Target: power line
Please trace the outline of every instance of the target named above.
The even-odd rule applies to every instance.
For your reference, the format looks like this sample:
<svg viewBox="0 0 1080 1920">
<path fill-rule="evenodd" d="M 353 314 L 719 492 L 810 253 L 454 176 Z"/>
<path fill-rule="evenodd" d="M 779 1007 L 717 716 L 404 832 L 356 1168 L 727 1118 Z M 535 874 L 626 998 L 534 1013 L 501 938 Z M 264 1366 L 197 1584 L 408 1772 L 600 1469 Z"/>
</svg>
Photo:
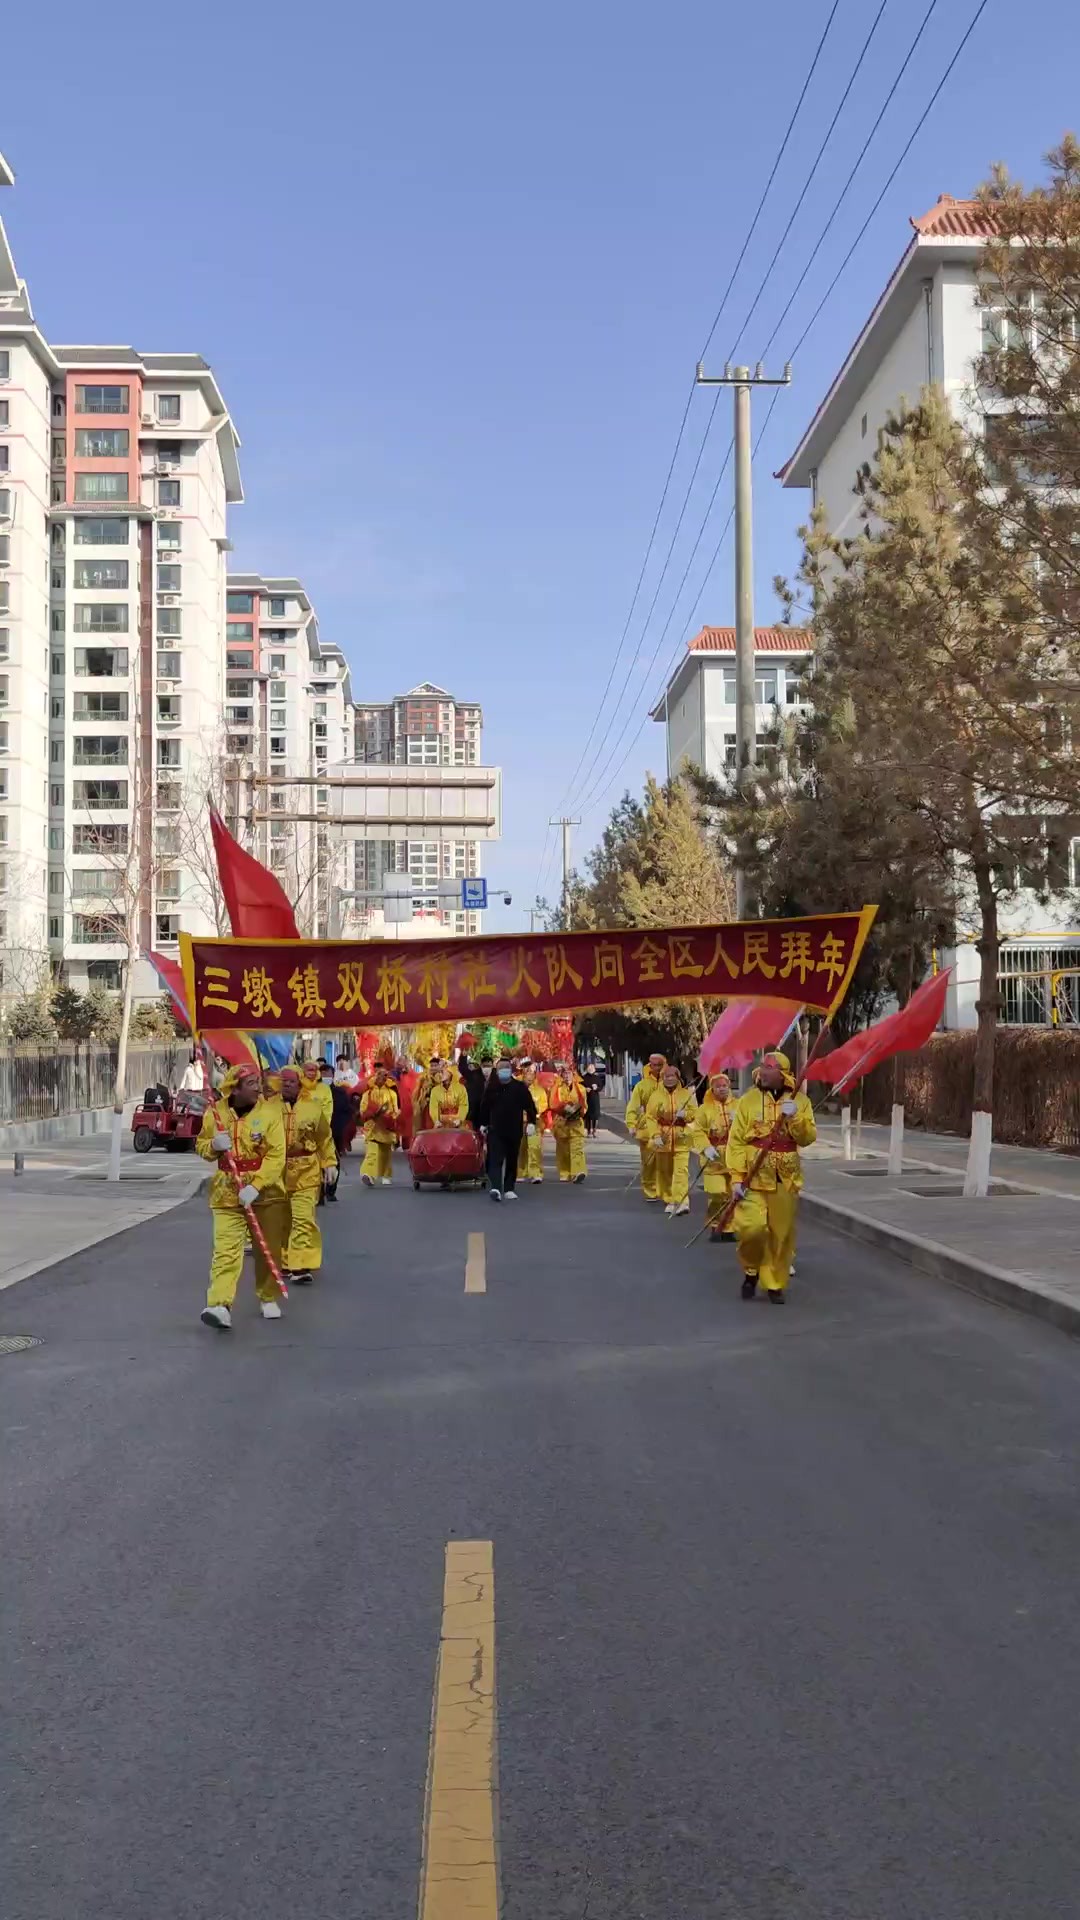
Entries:
<svg viewBox="0 0 1080 1920">
<path fill-rule="evenodd" d="M 564 798 L 571 796 L 601 720 L 638 601 L 686 429 L 695 389 L 692 383 L 684 407 L 675 444 L 629 610 L 609 673 L 583 748 L 565 790 Z M 698 359 L 704 359 L 723 313 L 764 208 L 839 7 L 839 0 L 834 0 L 753 217 L 738 254 Z M 636 653 L 624 678 L 615 709 L 617 713 L 640 652 L 667 569 L 711 429 L 717 403 L 714 401 L 664 564 Z M 600 754 L 594 756 L 589 772 Z"/>
</svg>

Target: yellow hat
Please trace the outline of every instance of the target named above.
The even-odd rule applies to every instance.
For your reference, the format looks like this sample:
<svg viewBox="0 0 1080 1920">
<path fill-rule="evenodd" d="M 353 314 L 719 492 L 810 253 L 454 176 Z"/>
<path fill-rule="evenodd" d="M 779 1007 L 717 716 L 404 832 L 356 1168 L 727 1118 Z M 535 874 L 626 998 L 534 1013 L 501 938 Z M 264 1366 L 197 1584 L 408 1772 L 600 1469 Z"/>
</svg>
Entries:
<svg viewBox="0 0 1080 1920">
<path fill-rule="evenodd" d="M 222 1081 L 221 1092 L 228 1097 L 243 1080 L 251 1079 L 260 1080 L 261 1076 L 259 1068 L 254 1061 L 249 1064 L 238 1064 L 229 1068 Z"/>
</svg>

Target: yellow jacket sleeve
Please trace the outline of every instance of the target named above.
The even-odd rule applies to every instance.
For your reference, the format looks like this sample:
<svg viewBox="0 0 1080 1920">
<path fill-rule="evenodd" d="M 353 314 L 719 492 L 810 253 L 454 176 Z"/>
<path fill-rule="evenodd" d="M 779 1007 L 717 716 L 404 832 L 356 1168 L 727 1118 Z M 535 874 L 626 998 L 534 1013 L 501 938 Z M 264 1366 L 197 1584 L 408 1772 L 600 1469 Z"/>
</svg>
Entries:
<svg viewBox="0 0 1080 1920">
<path fill-rule="evenodd" d="M 744 1098 L 737 1103 L 726 1148 L 726 1164 L 729 1172 L 739 1179 L 747 1174 L 760 1149 L 760 1143 L 753 1140 L 750 1135 L 751 1119 L 750 1110 Z"/>
<path fill-rule="evenodd" d="M 211 1103 L 204 1113 L 200 1131 L 195 1143 L 197 1153 L 207 1161 L 216 1164 L 218 1157 L 212 1148 L 211 1143 L 214 1135 L 220 1130 L 225 1131 L 215 1106 Z"/>
<path fill-rule="evenodd" d="M 247 1177 L 249 1184 L 253 1185 L 261 1192 L 270 1187 L 282 1184 L 286 1160 L 286 1141 L 283 1121 L 280 1112 L 265 1103 L 260 1117 L 264 1150 L 260 1168 Z"/>
<path fill-rule="evenodd" d="M 641 1109 L 646 1086 L 644 1078 L 637 1082 L 633 1090 L 625 1111 L 625 1124 L 632 1131 L 636 1131 L 640 1125 L 643 1117 Z"/>
<path fill-rule="evenodd" d="M 788 1133 L 797 1147 L 806 1147 L 812 1145 L 816 1140 L 816 1123 L 810 1100 L 805 1093 L 800 1092 L 795 1096 L 797 1110 L 794 1116 L 786 1116 Z"/>
<path fill-rule="evenodd" d="M 334 1167 L 338 1164 L 336 1151 L 330 1127 L 324 1115 L 320 1113 L 315 1133 L 316 1143 L 320 1167 L 324 1170 Z"/>
</svg>

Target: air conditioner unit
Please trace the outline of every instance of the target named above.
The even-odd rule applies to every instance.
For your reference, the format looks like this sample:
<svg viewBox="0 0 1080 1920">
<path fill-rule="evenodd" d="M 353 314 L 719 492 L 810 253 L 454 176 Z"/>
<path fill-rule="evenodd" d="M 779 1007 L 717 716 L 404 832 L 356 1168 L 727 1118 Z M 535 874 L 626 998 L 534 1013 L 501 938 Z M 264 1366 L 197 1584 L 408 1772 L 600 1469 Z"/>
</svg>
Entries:
<svg viewBox="0 0 1080 1920">
<path fill-rule="evenodd" d="M 141 423 L 148 426 L 155 424 L 155 417 L 152 411 L 143 411 L 141 415 Z"/>
<path fill-rule="evenodd" d="M 176 593 L 159 591 L 157 595 L 157 605 L 164 607 L 170 607 L 179 606 L 181 601 L 181 596 Z"/>
</svg>

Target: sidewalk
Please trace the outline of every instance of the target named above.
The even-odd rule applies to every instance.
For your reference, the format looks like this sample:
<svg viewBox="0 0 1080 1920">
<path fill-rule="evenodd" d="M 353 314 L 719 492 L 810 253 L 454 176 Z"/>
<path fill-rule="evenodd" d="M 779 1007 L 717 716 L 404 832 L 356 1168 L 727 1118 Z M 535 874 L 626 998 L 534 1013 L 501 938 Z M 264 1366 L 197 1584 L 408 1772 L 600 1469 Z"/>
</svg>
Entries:
<svg viewBox="0 0 1080 1920">
<path fill-rule="evenodd" d="M 198 1191 L 207 1175 L 207 1165 L 194 1154 L 172 1155 L 161 1152 L 135 1156 L 126 1138 L 119 1183 L 107 1182 L 108 1136 L 102 1135 L 25 1149 L 23 1174 L 15 1175 L 11 1151 L 0 1157 L 0 1290 L 180 1205 Z"/>
<path fill-rule="evenodd" d="M 887 1176 L 888 1127 L 863 1126 L 858 1160 L 842 1160 L 839 1119 L 820 1119 L 818 1144 L 804 1153 L 806 1184 L 802 1202 L 808 1216 L 836 1230 L 891 1252 L 924 1273 L 1047 1320 L 1070 1333 L 1080 1335 L 1080 1158 L 1036 1149 L 993 1147 L 991 1193 L 985 1200 L 964 1200 L 961 1189 L 968 1148 L 964 1138 L 906 1131 L 903 1174 L 896 1180 Z M 620 1114 L 605 1109 L 605 1125 L 627 1138 Z"/>
</svg>

